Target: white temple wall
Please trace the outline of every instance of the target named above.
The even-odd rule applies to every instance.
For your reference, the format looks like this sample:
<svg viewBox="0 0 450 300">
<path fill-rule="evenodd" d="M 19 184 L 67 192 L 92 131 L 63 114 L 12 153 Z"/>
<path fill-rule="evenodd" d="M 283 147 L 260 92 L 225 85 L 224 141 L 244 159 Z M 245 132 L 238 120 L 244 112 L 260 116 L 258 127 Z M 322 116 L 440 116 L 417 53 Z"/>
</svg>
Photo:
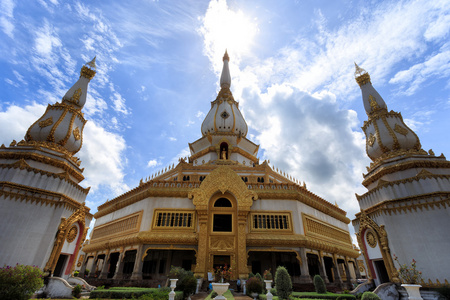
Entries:
<svg viewBox="0 0 450 300">
<path fill-rule="evenodd" d="M 392 255 L 396 255 L 399 259 L 401 263 L 410 265 L 413 258 L 417 261 L 417 267 L 422 273 L 422 277 L 427 282 L 429 278 L 435 283 L 437 278 L 441 283 L 445 279 L 450 280 L 450 259 L 444 259 L 450 248 L 450 241 L 448 237 L 450 225 L 450 210 L 447 208 L 429 208 L 429 210 L 424 209 L 405 213 L 392 214 L 391 216 L 385 215 L 377 217 L 377 224 L 384 224 L 388 235 L 390 249 Z"/>
<path fill-rule="evenodd" d="M 12 265 L 18 264 L 36 265 L 43 268 L 50 254 L 58 225 L 60 224 L 63 208 L 27 202 L 23 201 L 6 199 L 2 197 L 0 203 L 0 218 L 2 221 L 2 228 L 0 232 L 0 265 Z"/>
</svg>

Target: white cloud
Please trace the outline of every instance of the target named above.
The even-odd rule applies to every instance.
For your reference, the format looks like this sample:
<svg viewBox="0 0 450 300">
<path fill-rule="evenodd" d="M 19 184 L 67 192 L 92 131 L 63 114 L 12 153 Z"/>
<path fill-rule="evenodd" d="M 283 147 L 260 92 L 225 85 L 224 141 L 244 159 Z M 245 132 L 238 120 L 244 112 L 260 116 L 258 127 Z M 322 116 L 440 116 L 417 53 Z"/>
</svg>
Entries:
<svg viewBox="0 0 450 300">
<path fill-rule="evenodd" d="M 29 127 L 45 112 L 46 106 L 38 104 L 33 102 L 32 104 L 21 107 L 14 105 L 9 105 L 6 110 L 0 112 L 0 131 L 1 143 L 3 143 L 8 147 L 12 140 L 16 140 L 17 142 L 23 139 Z"/>
<path fill-rule="evenodd" d="M 15 28 L 14 24 L 13 23 L 14 19 L 13 10 L 14 12 L 15 3 L 11 0 L 3 0 L 0 5 L 1 10 L 0 21 L 0 25 L 4 33 L 11 38 L 14 38 L 13 32 Z"/>
<path fill-rule="evenodd" d="M 169 137 L 169 140 L 172 141 L 176 141 L 178 140 L 174 137 Z"/>
<path fill-rule="evenodd" d="M 45 20 L 44 25 L 40 30 L 36 32 L 35 43 L 35 49 L 39 55 L 43 56 L 48 57 L 52 54 L 54 47 L 61 47 L 62 44 L 59 38 L 54 31 L 54 30 L 47 20 Z"/>
<path fill-rule="evenodd" d="M 113 109 L 117 112 L 118 112 L 122 113 L 126 115 L 129 114 L 129 111 L 125 103 L 126 100 L 123 98 L 121 94 L 116 91 L 115 90 L 114 86 L 111 82 L 110 87 L 110 89 L 112 93 L 110 97 L 110 99 L 113 103 Z"/>
<path fill-rule="evenodd" d="M 202 19 L 202 27 L 198 30 L 204 37 L 205 52 L 212 63 L 216 71 L 221 69 L 221 58 L 228 47 L 229 54 L 234 58 L 230 61 L 237 62 L 245 55 L 249 55 L 253 40 L 258 31 L 258 27 L 256 23 L 248 19 L 241 10 L 236 11 L 229 9 L 226 0 L 212 0 L 209 4 L 207 11 Z"/>
<path fill-rule="evenodd" d="M 205 113 L 201 111 L 198 111 L 195 116 L 197 118 L 200 120 L 203 120 L 205 117 Z"/>
<path fill-rule="evenodd" d="M 448 77 L 450 74 L 450 44 L 446 44 L 443 48 L 448 50 L 441 50 L 442 52 L 427 58 L 424 62 L 413 65 L 408 70 L 404 70 L 396 73 L 394 77 L 388 83 L 402 84 L 402 87 L 409 83 L 409 86 L 402 92 L 407 95 L 412 95 L 420 88 L 421 84 L 431 77 L 439 78 L 440 77 Z"/>
<path fill-rule="evenodd" d="M 149 160 L 147 164 L 148 169 L 149 168 L 152 168 L 158 166 L 162 165 L 161 164 L 161 162 L 159 162 L 155 159 L 151 159 L 153 160 Z"/>
<path fill-rule="evenodd" d="M 82 184 L 93 187 L 90 193 L 95 193 L 100 186 L 106 186 L 110 189 L 117 195 L 129 189 L 129 188 L 124 182 L 124 169 L 126 162 L 124 158 L 124 153 L 126 148 L 126 144 L 123 137 L 115 133 L 109 132 L 91 120 L 87 122 L 83 132 L 83 146 L 78 154 L 82 162 L 82 167 L 85 167 L 84 175 L 86 179 Z"/>
</svg>

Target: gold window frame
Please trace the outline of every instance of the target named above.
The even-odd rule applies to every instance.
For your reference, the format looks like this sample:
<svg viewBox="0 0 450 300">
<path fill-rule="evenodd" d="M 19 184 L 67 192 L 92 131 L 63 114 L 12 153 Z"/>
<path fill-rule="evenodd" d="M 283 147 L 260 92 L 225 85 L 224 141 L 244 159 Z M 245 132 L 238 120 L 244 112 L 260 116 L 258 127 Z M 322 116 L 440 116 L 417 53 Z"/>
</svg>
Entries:
<svg viewBox="0 0 450 300">
<path fill-rule="evenodd" d="M 292 234 L 293 232 L 293 227 L 292 212 L 290 211 L 252 211 L 249 216 L 249 228 L 250 232 L 260 233 L 263 232 L 276 232 L 282 234 Z M 254 217 L 259 215 L 280 217 L 284 216 L 287 217 L 287 222 L 288 228 L 284 229 L 278 228 L 258 228 L 254 226 Z"/>
<path fill-rule="evenodd" d="M 196 214 L 195 210 L 179 209 L 154 209 L 151 230 L 164 231 L 170 230 L 171 231 L 176 230 L 195 231 L 196 227 Z M 157 225 L 160 213 L 175 214 L 190 214 L 192 215 L 191 222 L 191 226 L 159 226 Z"/>
</svg>

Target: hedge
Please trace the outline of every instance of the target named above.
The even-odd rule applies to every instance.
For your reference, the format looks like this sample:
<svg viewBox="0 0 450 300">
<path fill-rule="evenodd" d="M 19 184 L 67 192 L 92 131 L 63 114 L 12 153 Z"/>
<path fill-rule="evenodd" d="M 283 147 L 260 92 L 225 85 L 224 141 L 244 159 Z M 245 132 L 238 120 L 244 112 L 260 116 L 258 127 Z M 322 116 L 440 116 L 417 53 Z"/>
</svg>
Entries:
<svg viewBox="0 0 450 300">
<path fill-rule="evenodd" d="M 96 290 L 90 292 L 90 299 L 98 299 L 96 298 L 103 299 L 127 299 L 138 298 L 144 295 L 153 295 L 157 298 L 160 294 L 164 293 L 164 297 L 168 297 L 168 292 L 163 292 L 156 288 L 127 288 L 116 287 L 108 289 Z M 176 291 L 175 300 L 183 300 L 183 291 Z"/>
</svg>

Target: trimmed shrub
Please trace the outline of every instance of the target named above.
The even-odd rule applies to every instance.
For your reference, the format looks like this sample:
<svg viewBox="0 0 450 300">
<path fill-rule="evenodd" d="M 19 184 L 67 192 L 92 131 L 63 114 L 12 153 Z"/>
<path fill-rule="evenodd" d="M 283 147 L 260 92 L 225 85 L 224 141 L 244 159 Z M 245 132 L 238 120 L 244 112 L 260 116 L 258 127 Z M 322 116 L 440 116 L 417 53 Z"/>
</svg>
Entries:
<svg viewBox="0 0 450 300">
<path fill-rule="evenodd" d="M 247 280 L 246 286 L 247 288 L 247 293 L 250 297 L 252 293 L 256 293 L 261 294 L 263 290 L 263 286 L 262 281 L 255 276 Z"/>
<path fill-rule="evenodd" d="M 320 275 L 315 275 L 313 279 L 313 284 L 314 282 L 315 289 L 318 294 L 326 294 L 327 291 L 326 286 L 324 281 L 321 277 Z"/>
<path fill-rule="evenodd" d="M 270 291 L 273 296 L 277 296 L 277 292 L 276 288 L 272 288 Z"/>
<path fill-rule="evenodd" d="M 0 299 L 5 300 L 29 300 L 33 293 L 40 289 L 44 285 L 43 276 L 43 272 L 36 266 L 17 265 L 15 267 L 5 266 L 0 269 Z"/>
<path fill-rule="evenodd" d="M 193 272 L 184 270 L 185 269 L 181 269 L 181 271 L 179 275 L 179 280 L 177 281 L 176 290 L 184 292 L 183 293 L 183 297 L 186 298 L 190 295 L 195 293 L 197 285 L 197 281 L 194 276 Z"/>
<path fill-rule="evenodd" d="M 275 285 L 277 290 L 277 294 L 280 300 L 281 299 L 289 299 L 289 296 L 292 292 L 292 283 L 291 278 L 285 267 L 279 266 L 276 271 L 275 276 Z"/>
<path fill-rule="evenodd" d="M 260 273 L 256 273 L 255 277 L 256 277 L 262 282 L 263 282 L 263 278 Z"/>
<path fill-rule="evenodd" d="M 72 295 L 76 298 L 80 298 L 81 297 L 81 293 L 82 289 L 81 285 L 77 284 L 72 291 Z"/>
<path fill-rule="evenodd" d="M 368 292 L 364 292 L 361 299 L 364 300 L 381 300 L 381 298 L 379 296 L 372 292 L 366 291 Z"/>
</svg>

